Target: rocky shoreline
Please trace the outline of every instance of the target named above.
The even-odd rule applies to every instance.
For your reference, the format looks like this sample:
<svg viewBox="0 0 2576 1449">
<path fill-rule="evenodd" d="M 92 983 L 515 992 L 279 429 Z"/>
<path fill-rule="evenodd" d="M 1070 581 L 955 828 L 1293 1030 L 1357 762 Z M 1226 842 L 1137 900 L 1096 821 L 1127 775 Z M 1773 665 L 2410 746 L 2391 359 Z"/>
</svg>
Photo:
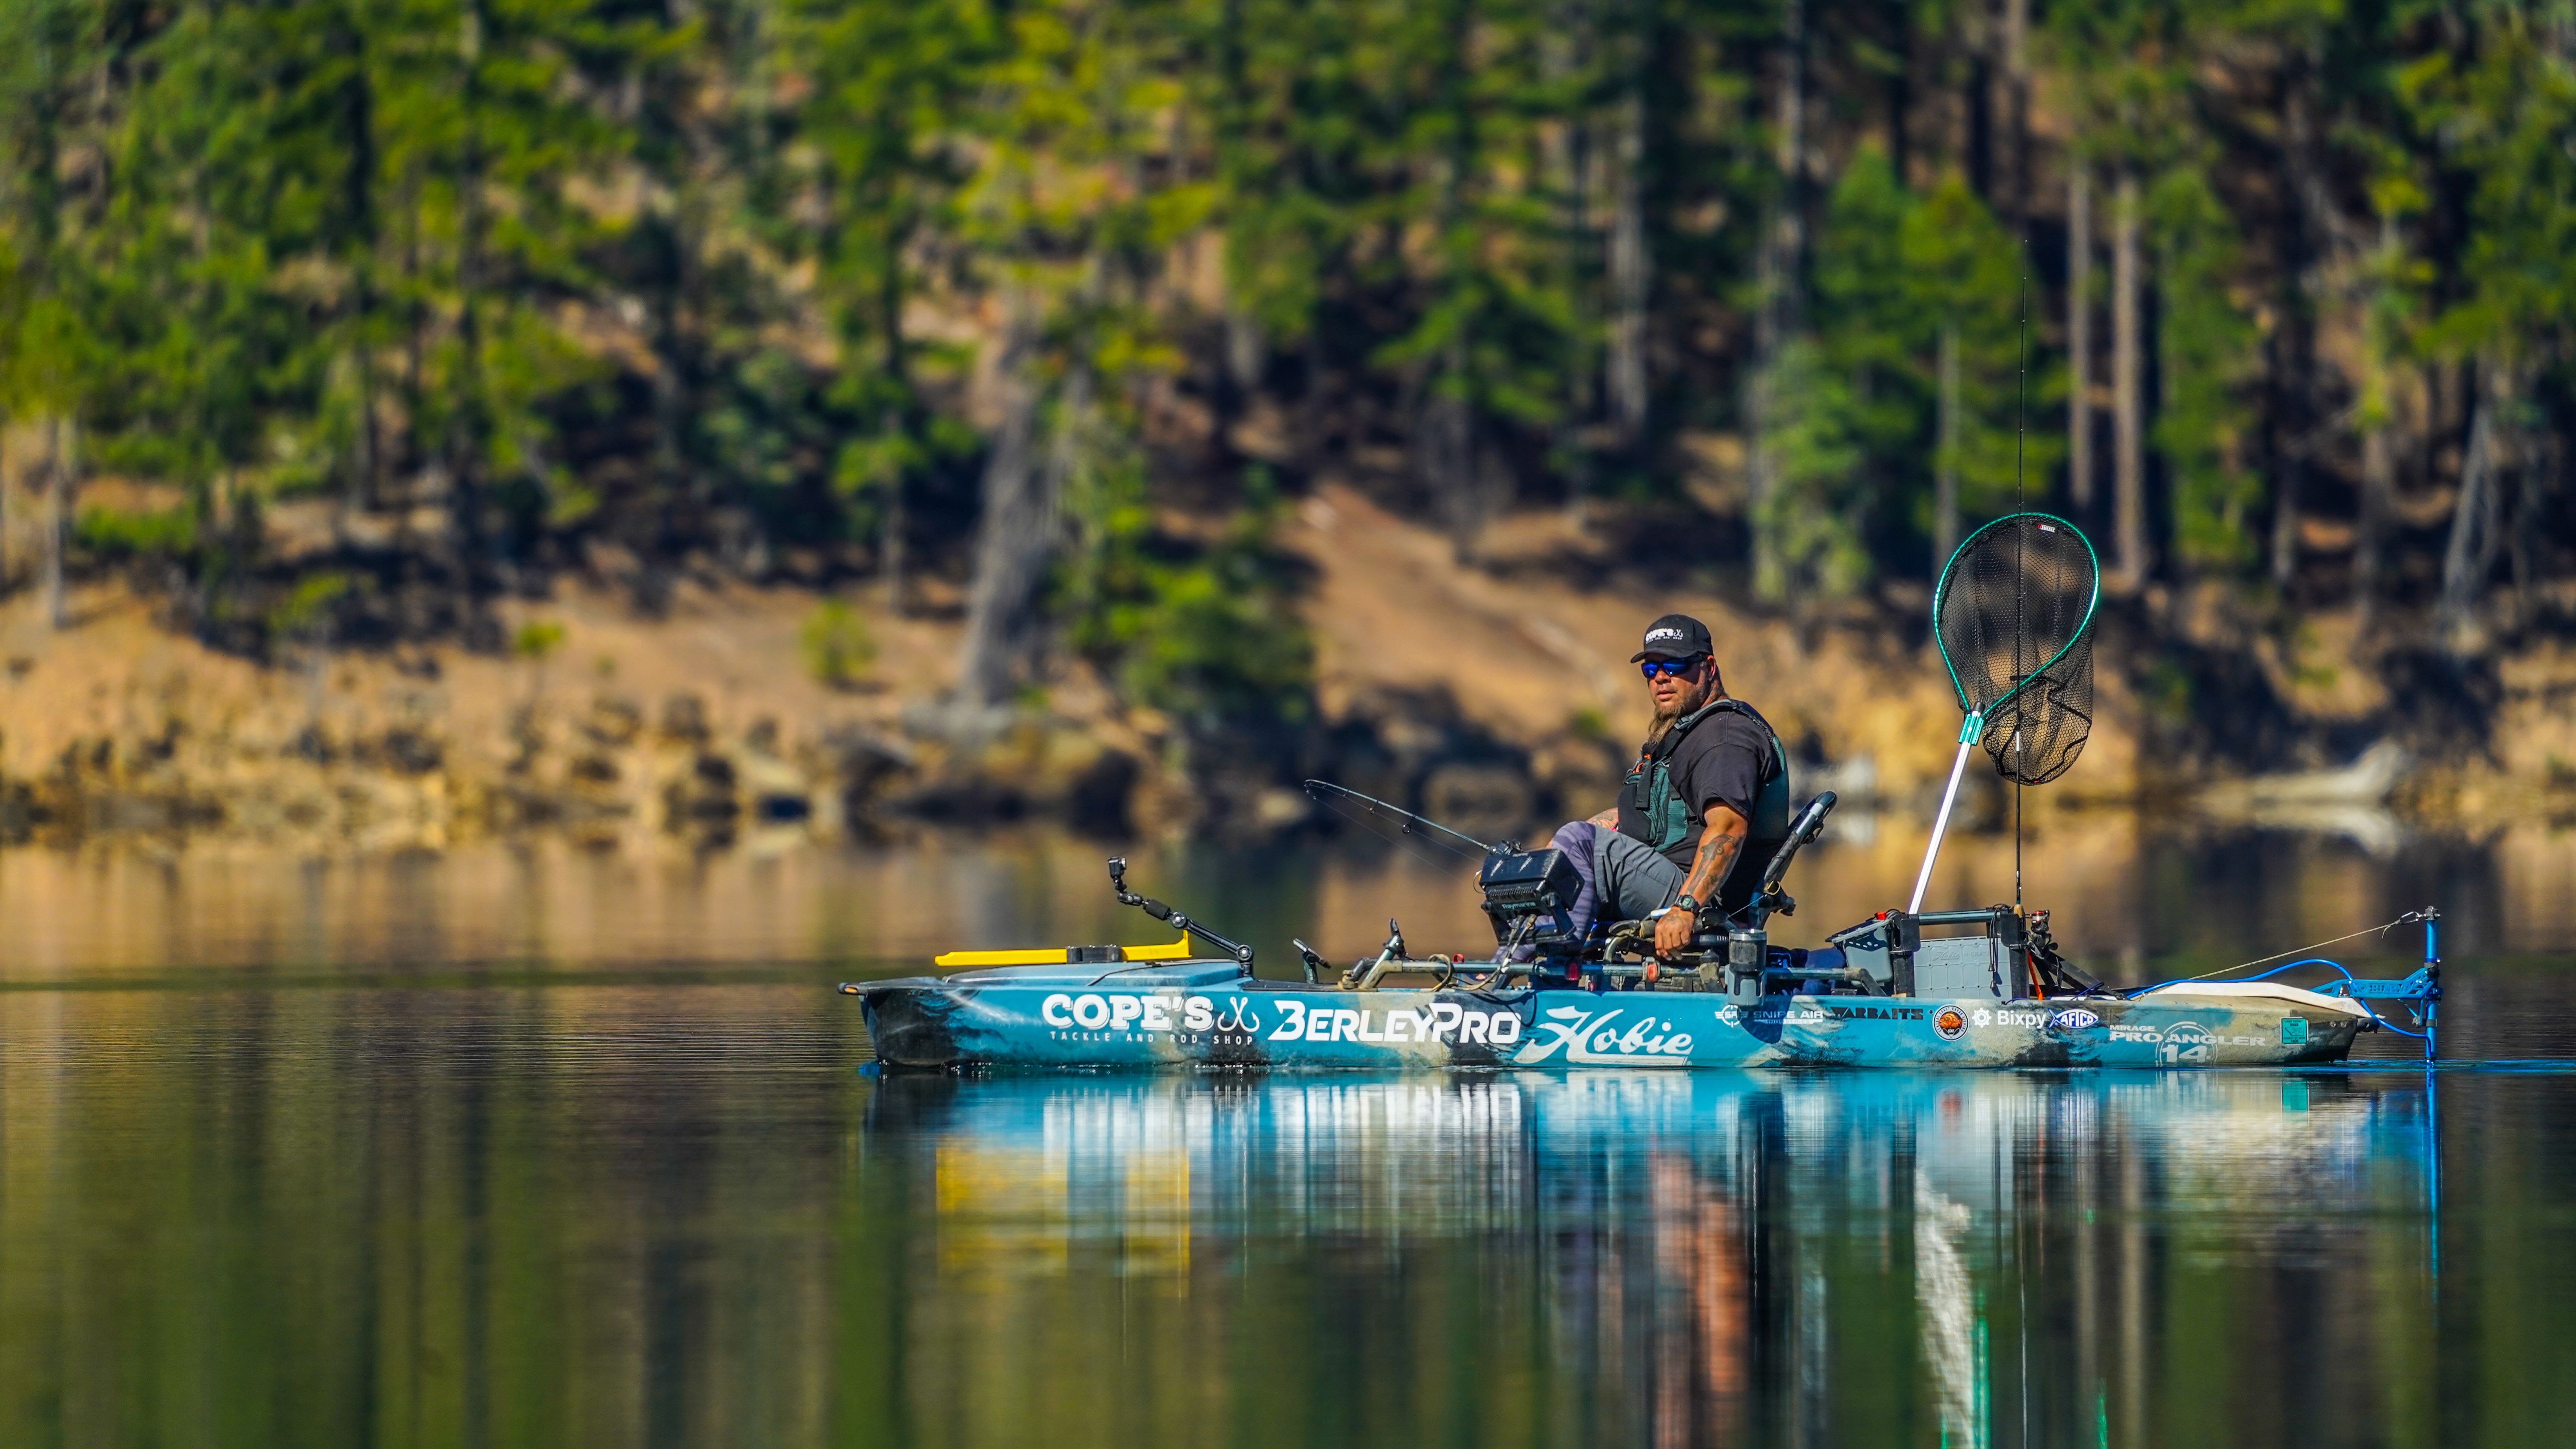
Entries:
<svg viewBox="0 0 2576 1449">
<path fill-rule="evenodd" d="M 1103 837 L 1213 833 L 1242 838 L 1275 835 L 1310 823 L 1311 802 L 1263 761 L 1192 766 L 1178 741 L 1120 720 L 1080 720 L 1035 713 L 998 721 L 969 738 L 846 722 L 793 733 L 770 713 L 727 722 L 696 692 L 676 691 L 651 704 L 619 691 L 598 691 L 577 709 L 520 712 L 500 740 L 459 739 L 430 721 L 398 722 L 359 732 L 308 726 L 284 734 L 228 725 L 206 730 L 168 716 L 143 729 L 72 736 L 43 770 L 0 776 L 0 842 L 61 841 L 117 833 L 330 837 L 355 842 L 435 844 L 540 829 L 606 839 L 644 831 L 719 847 L 752 830 L 784 826 L 822 838 L 868 838 L 917 824 L 971 826 L 1045 820 Z M 1513 821 L 1615 788 L 1616 752 L 1602 743 L 1565 740 L 1533 753 L 1511 750 L 1459 719 L 1344 719 L 1313 764 L 1318 771 L 1458 819 Z"/>
<path fill-rule="evenodd" d="M 919 828 L 1049 823 L 1102 839 L 1209 837 L 1262 840 L 1334 823 L 1264 760 L 1233 769 L 1192 761 L 1180 741 L 1126 718 L 1075 719 L 1036 712 L 992 723 L 976 737 L 847 721 L 792 732 L 770 713 L 730 719 L 699 693 L 676 690 L 651 703 L 617 690 L 598 690 L 577 707 L 517 710 L 500 739 L 460 739 L 421 719 L 368 730 L 199 728 L 166 716 L 154 728 L 72 737 L 45 770 L 0 777 L 0 844 L 68 843 L 101 836 L 219 836 L 388 848 L 439 847 L 475 838 L 544 831 L 603 845 L 651 837 L 717 850 L 763 832 L 824 840 L 879 840 Z M 1304 768 L 1440 818 L 1498 834 L 1589 811 L 1613 796 L 1624 755 L 1610 740 L 1565 734 L 1522 748 L 1431 700 L 1378 697 L 1359 702 L 1311 745 Z M 2321 829 L 2372 841 L 2392 831 L 2397 816 L 2446 816 L 2462 794 L 2452 777 L 2418 770 L 2400 747 L 2383 744 L 2350 768 L 2223 781 L 2171 796 L 2171 807 L 2205 818 Z M 1934 782 L 1920 778 L 1902 793 L 1885 789 L 1875 759 L 1800 760 L 1799 793 L 1835 788 L 1851 811 L 1929 817 Z M 1969 778 L 1957 817 L 1965 830 L 2002 822 L 2005 795 L 1980 771 Z M 2039 793 L 2031 802 L 2053 812 L 2063 797 Z"/>
<path fill-rule="evenodd" d="M 1213 736 L 1126 704 L 1076 657 L 1048 660 L 1042 686 L 1009 711 L 962 721 L 944 703 L 961 625 L 936 597 L 904 613 L 857 606 L 876 653 L 858 680 L 819 681 L 797 642 L 823 597 L 805 589 L 690 584 L 648 616 L 608 585 L 571 585 L 499 607 L 500 636 L 541 625 L 559 646 L 539 658 L 459 642 L 302 653 L 263 665 L 168 630 L 146 599 L 109 580 L 85 585 L 61 630 L 23 592 L 0 608 L 0 843 L 116 834 L 253 836 L 394 849 L 530 831 L 716 846 L 765 832 L 856 840 L 922 828 L 1050 820 L 1095 837 L 1268 839 L 1318 823 L 1297 781 L 1314 775 L 1497 833 L 1602 807 L 1644 722 L 1627 657 L 1642 619 L 1678 606 L 1711 622 L 1734 690 L 1757 703 L 1794 755 L 1801 792 L 1835 787 L 1851 808 L 1927 815 L 1949 764 L 1958 715 L 1935 660 L 1881 616 L 1790 621 L 1750 614 L 1709 593 L 1630 593 L 1571 585 L 1548 563 L 1565 539 L 1535 527 L 1523 546 L 1498 528 L 1484 568 L 1457 568 L 1443 539 L 1341 488 L 1304 504 L 1282 540 L 1314 562 L 1305 611 L 1317 658 L 1312 716 L 1257 736 Z M 2547 644 L 2501 661 L 2484 680 L 2396 687 L 2358 662 L 2364 640 L 2327 631 L 2298 644 L 2233 640 L 2214 624 L 2181 642 L 2115 617 L 2099 651 L 2097 723 L 2079 768 L 2027 801 L 2036 810 L 2147 806 L 2253 819 L 2302 813 L 2330 822 L 2352 803 L 2429 822 L 2576 818 L 2576 650 Z M 1965 820 L 2000 816 L 2002 793 L 1972 785 Z"/>
</svg>

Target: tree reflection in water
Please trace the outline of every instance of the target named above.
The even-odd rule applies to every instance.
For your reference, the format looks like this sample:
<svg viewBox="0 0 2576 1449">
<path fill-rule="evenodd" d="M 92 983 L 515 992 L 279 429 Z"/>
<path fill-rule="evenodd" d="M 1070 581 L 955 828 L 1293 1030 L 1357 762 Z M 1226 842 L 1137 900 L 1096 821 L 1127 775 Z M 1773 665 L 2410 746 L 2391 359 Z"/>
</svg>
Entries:
<svg viewBox="0 0 2576 1449">
<path fill-rule="evenodd" d="M 2255 1443 L 2321 1421 L 2400 1442 L 2429 1427 L 2414 1341 L 2370 1326 L 2432 1309 L 2423 1078 L 2265 1075 L 1724 1075 L 1580 1073 L 1400 1078 L 888 1079 L 876 1084 L 868 1135 L 929 1192 L 903 1289 L 911 1331 L 900 1393 L 964 1442 L 1001 1442 L 1044 1423 L 1059 1440 L 1112 1443 L 1214 1412 L 1251 1442 L 1412 1442 L 1423 1432 L 1530 1443 Z M 2320 1372 L 2323 1344 L 2349 1346 L 2359 1357 Z M 1074 1337 L 1028 1334 L 1036 1323 L 1091 1326 Z M 1055 1416 L 1096 1401 L 1099 1420 Z"/>
<path fill-rule="evenodd" d="M 853 1077 L 864 1047 L 845 1000 L 806 984 L 599 983 L 461 970 L 453 981 L 258 986 L 248 979 L 0 993 L 0 1444 L 1016 1446 L 1677 1445 L 2516 1445 L 2556 1441 L 2576 1404 L 2576 1236 L 2576 1073 L 2444 1071 L 2440 1295 L 2435 1300 L 2422 1072 L 2093 1074 L 1635 1073 Z M 2462 967 L 2450 1015 L 2463 1050 L 2570 1038 L 2561 971 L 2538 963 Z"/>
</svg>

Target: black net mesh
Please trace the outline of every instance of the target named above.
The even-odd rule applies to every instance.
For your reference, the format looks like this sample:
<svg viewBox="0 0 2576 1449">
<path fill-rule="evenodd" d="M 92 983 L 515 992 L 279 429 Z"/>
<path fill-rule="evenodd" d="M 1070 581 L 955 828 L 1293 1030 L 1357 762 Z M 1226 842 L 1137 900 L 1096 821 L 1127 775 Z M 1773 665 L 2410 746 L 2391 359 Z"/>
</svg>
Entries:
<svg viewBox="0 0 2576 1449">
<path fill-rule="evenodd" d="M 2033 786 L 2055 780 L 2075 762 L 2088 735 L 2093 713 L 2091 619 L 2099 568 L 2091 548 L 2070 524 L 2046 515 L 2016 514 L 1991 524 L 1970 538 L 1953 558 L 1936 605 L 1937 642 L 1970 708 L 1987 716 L 1981 742 L 2003 777 Z"/>
</svg>

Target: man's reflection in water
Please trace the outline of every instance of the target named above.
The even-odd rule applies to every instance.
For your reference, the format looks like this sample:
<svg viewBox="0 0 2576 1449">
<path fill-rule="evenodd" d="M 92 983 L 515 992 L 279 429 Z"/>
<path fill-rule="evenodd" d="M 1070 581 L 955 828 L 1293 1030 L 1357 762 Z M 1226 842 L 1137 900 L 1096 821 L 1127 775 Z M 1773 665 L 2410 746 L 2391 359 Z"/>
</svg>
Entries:
<svg viewBox="0 0 2576 1449">
<path fill-rule="evenodd" d="M 1689 1156 L 1661 1149 L 1650 1155 L 1648 1179 L 1660 1319 L 1655 1339 L 1657 1377 L 1652 1436 L 1659 1447 L 1731 1442 L 1736 1438 L 1747 1351 L 1744 1248 L 1734 1204 L 1724 1189 L 1701 1178 Z"/>
<path fill-rule="evenodd" d="M 1549 1194 L 1563 1215 L 1544 1239 L 1552 1289 L 1548 1338 L 1559 1363 L 1583 1366 L 1578 1400 L 1558 1426 L 1570 1442 L 1636 1441 L 1675 1446 L 1733 1443 L 1742 1438 L 1742 1407 L 1750 1354 L 1744 1225 L 1731 1194 L 1706 1165 L 1684 1150 L 1652 1149 L 1640 1161 L 1595 1159 L 1589 1172 L 1554 1180 Z M 1642 1194 L 1643 1201 L 1621 1201 L 1623 1190 Z"/>
</svg>

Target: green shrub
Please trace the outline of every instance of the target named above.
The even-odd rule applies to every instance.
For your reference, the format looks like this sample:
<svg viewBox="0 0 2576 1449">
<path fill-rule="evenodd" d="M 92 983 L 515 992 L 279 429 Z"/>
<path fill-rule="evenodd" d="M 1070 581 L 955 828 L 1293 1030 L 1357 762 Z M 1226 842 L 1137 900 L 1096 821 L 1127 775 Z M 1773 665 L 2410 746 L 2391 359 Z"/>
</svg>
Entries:
<svg viewBox="0 0 2576 1449">
<path fill-rule="evenodd" d="M 263 619 L 267 634 L 273 640 L 315 635 L 330 622 L 333 604 L 350 590 L 350 579 L 340 573 L 320 573 L 301 580 L 287 598 L 271 608 Z"/>
<path fill-rule="evenodd" d="M 165 510 L 127 511 L 101 506 L 80 509 L 72 530 L 74 544 L 103 556 L 116 559 L 154 556 L 173 557 L 191 552 L 197 543 L 197 519 L 193 509 L 182 507 Z"/>
<path fill-rule="evenodd" d="M 512 635 L 510 643 L 511 651 L 515 656 L 541 664 L 560 647 L 567 635 L 563 625 L 550 621 L 532 621 L 523 625 Z"/>
<path fill-rule="evenodd" d="M 826 600 L 807 620 L 799 631 L 799 648 L 812 675 L 832 688 L 850 688 L 876 658 L 877 647 L 864 618 L 840 600 Z"/>
<path fill-rule="evenodd" d="M 1073 644 L 1107 672 L 1130 701 L 1204 724 L 1303 721 L 1313 707 L 1313 646 L 1293 606 L 1291 561 L 1272 541 L 1285 505 L 1257 473 L 1246 506 L 1215 544 L 1193 550 L 1154 533 L 1139 478 L 1094 500 L 1083 547 L 1058 585 L 1058 607 L 1068 619 Z"/>
<path fill-rule="evenodd" d="M 1306 714 L 1312 682 L 1312 642 L 1269 590 L 1243 578 L 1220 559 L 1155 571 L 1151 598 L 1118 610 L 1120 631 L 1128 637 L 1118 672 L 1126 691 L 1138 701 L 1177 715 L 1247 720 L 1276 718 L 1295 722 Z"/>
</svg>

